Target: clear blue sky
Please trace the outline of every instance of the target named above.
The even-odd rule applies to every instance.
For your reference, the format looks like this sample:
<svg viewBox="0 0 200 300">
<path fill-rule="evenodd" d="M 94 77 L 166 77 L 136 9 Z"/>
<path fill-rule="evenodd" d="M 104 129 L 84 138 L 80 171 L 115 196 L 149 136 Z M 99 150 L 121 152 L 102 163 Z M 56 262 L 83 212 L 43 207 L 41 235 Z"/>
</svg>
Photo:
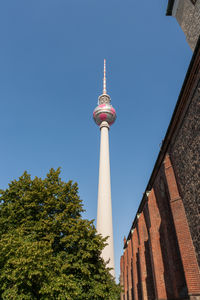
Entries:
<svg viewBox="0 0 200 300">
<path fill-rule="evenodd" d="M 0 165 L 0 187 L 5 188 L 12 179 L 17 178 L 26 170 L 33 176 L 44 177 L 50 168 L 62 166 L 62 179 L 78 181 L 80 194 L 86 210 L 84 217 L 96 219 L 98 176 L 99 144 L 99 130 L 93 121 L 92 114 L 102 89 L 103 59 L 107 58 L 107 87 L 118 117 L 110 132 L 110 145 L 113 213 L 116 271 L 118 278 L 119 272 L 119 260 L 123 250 L 123 235 L 127 236 L 159 151 L 159 145 L 163 139 L 179 94 L 192 54 L 184 35 L 174 18 L 165 16 L 167 0 L 147 0 L 143 1 L 129 0 L 6 0 L 0 2 L 0 99 L 1 111 L 0 126 L 1 130 Z"/>
</svg>

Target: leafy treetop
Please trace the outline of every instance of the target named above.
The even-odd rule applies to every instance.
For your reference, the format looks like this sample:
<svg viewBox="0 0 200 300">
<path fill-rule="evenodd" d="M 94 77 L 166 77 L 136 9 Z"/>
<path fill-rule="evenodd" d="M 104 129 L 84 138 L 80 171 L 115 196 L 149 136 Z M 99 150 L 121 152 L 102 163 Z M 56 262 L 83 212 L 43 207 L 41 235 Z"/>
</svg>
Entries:
<svg viewBox="0 0 200 300">
<path fill-rule="evenodd" d="M 102 250 L 105 246 L 105 239 L 96 233 L 93 221 L 82 219 L 81 214 L 83 211 L 82 202 L 78 195 L 78 188 L 77 184 L 70 181 L 66 183 L 61 180 L 60 176 L 60 169 L 57 170 L 51 169 L 44 180 L 36 177 L 32 180 L 30 175 L 26 172 L 17 180 L 12 181 L 7 189 L 0 191 L 0 299 L 34 299 L 101 300 L 119 299 L 119 288 L 116 284 L 100 255 Z"/>
</svg>

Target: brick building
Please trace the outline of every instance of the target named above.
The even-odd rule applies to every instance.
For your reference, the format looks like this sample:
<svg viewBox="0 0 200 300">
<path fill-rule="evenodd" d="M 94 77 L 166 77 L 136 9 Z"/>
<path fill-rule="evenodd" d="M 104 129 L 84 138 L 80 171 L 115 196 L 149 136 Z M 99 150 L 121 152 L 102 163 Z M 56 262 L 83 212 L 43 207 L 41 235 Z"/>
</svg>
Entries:
<svg viewBox="0 0 200 300">
<path fill-rule="evenodd" d="M 200 62 L 200 39 L 199 39 L 183 84 L 175 109 L 151 176 L 127 238 L 124 242 L 124 252 L 120 262 L 120 281 L 125 291 L 121 294 L 121 300 L 181 299 L 200 300 L 200 275 L 199 271 L 200 259 L 200 165 Z"/>
<path fill-rule="evenodd" d="M 194 50 L 196 44 L 199 36 L 200 30 L 200 0 L 168 0 L 168 6 L 167 10 L 166 15 L 170 16 L 174 16 L 177 20 L 183 31 L 185 33 L 186 39 L 192 50 Z"/>
</svg>

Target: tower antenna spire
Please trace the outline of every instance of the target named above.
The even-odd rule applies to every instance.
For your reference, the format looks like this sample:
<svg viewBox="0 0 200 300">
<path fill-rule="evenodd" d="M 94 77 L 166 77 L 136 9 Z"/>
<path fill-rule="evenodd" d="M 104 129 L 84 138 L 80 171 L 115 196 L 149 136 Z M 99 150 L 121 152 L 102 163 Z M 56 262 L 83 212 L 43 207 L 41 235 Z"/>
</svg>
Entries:
<svg viewBox="0 0 200 300">
<path fill-rule="evenodd" d="M 106 85 L 106 59 L 104 59 L 104 72 L 103 85 L 103 94 L 107 94 Z"/>
</svg>

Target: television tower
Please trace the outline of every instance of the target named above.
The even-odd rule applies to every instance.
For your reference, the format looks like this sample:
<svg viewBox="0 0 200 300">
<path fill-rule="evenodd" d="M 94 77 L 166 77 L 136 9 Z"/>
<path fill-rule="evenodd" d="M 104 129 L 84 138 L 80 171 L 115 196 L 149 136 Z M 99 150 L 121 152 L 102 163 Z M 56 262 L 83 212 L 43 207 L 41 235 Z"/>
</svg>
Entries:
<svg viewBox="0 0 200 300">
<path fill-rule="evenodd" d="M 104 248 L 102 252 L 102 256 L 105 262 L 110 261 L 106 266 L 113 269 L 109 272 L 115 277 L 114 256 L 113 232 L 112 219 L 112 211 L 111 192 L 110 171 L 109 148 L 109 134 L 108 134 L 110 126 L 114 123 L 116 118 L 116 114 L 115 110 L 110 103 L 111 99 L 106 90 L 106 60 L 104 60 L 104 67 L 103 90 L 103 94 L 99 96 L 98 101 L 98 105 L 95 109 L 93 113 L 93 117 L 95 122 L 100 128 L 100 150 L 99 173 L 98 196 L 97 221 L 97 232 L 104 237 L 108 237 L 107 241 L 108 245 Z"/>
</svg>

